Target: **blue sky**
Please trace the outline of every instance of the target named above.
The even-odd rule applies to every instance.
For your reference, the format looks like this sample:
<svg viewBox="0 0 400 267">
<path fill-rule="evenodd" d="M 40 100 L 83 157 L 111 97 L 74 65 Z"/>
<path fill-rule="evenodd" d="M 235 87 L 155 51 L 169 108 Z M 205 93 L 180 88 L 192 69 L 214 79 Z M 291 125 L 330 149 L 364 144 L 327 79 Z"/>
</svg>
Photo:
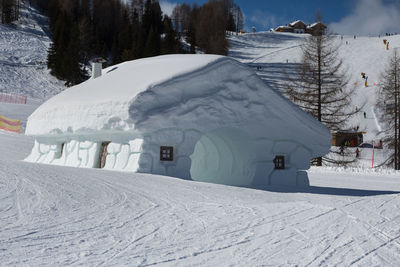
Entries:
<svg viewBox="0 0 400 267">
<path fill-rule="evenodd" d="M 387 32 L 396 32 L 400 33 L 400 0 L 262 0 L 258 1 L 252 0 L 236 0 L 235 2 L 240 6 L 245 16 L 245 24 L 247 30 L 254 26 L 259 30 L 267 30 L 272 27 L 274 28 L 280 25 L 289 23 L 294 20 L 300 19 L 307 23 L 313 22 L 317 10 L 320 9 L 325 21 L 333 31 L 343 34 L 349 34 L 370 35 L 383 34 Z M 208 1 L 206 0 L 160 0 L 161 7 L 165 13 L 170 12 L 175 4 L 184 2 L 190 4 L 195 2 L 200 5 Z"/>
</svg>

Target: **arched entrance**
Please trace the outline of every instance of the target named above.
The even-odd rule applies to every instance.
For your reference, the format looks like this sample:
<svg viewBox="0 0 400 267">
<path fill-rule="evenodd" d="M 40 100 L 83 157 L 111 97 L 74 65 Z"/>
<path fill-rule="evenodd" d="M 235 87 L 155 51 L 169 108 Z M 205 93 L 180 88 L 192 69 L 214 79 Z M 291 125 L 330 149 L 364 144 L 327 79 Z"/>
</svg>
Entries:
<svg viewBox="0 0 400 267">
<path fill-rule="evenodd" d="M 251 185 L 255 174 L 255 164 L 254 166 L 255 157 L 254 148 L 247 134 L 240 130 L 235 128 L 224 128 L 215 130 L 202 136 L 196 144 L 193 154 L 190 156 L 191 162 L 190 174 L 192 179 L 198 181 L 232 185 Z"/>
</svg>

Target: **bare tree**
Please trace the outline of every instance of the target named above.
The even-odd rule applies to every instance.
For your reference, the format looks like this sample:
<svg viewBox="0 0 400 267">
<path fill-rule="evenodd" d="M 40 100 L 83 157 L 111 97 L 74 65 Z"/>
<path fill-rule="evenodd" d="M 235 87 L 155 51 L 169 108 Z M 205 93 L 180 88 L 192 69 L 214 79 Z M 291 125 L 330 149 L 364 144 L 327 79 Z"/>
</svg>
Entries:
<svg viewBox="0 0 400 267">
<path fill-rule="evenodd" d="M 186 35 L 188 31 L 189 27 L 190 20 L 191 8 L 188 4 L 184 3 L 183 4 L 177 5 L 175 7 L 172 14 L 172 19 L 175 31 L 180 34 Z"/>
<path fill-rule="evenodd" d="M 238 5 L 234 4 L 233 4 L 231 9 L 230 10 L 230 14 L 233 16 L 234 26 L 236 34 L 241 30 L 243 29 L 244 25 L 244 17 L 240 7 Z"/>
<path fill-rule="evenodd" d="M 399 107 L 400 81 L 400 58 L 396 49 L 387 67 L 381 76 L 380 91 L 379 97 L 377 103 L 377 108 L 379 116 L 384 128 L 383 133 L 386 137 L 382 140 L 394 151 L 390 153 L 386 161 L 386 165 L 393 166 L 396 170 L 400 169 L 399 147 L 400 143 L 399 137 L 400 137 L 399 129 L 400 115 Z"/>
<path fill-rule="evenodd" d="M 334 44 L 333 36 L 328 34 L 321 34 L 307 37 L 301 47 L 302 51 L 302 59 L 299 65 L 295 71 L 295 76 L 287 86 L 286 92 L 284 92 L 287 97 L 325 125 L 332 131 L 343 130 L 347 123 L 349 118 L 359 111 L 351 106 L 351 98 L 354 92 L 347 88 L 348 80 L 343 69 L 343 63 L 338 54 L 339 46 Z M 322 166 L 322 158 L 316 158 L 316 165 Z M 327 162 L 333 159 L 326 158 Z"/>
<path fill-rule="evenodd" d="M 214 0 L 206 3 L 200 7 L 196 23 L 196 40 L 198 45 L 205 53 L 212 54 L 217 54 L 226 55 L 228 51 L 229 44 L 226 38 L 227 19 L 226 14 L 227 14 L 223 0 Z"/>
</svg>

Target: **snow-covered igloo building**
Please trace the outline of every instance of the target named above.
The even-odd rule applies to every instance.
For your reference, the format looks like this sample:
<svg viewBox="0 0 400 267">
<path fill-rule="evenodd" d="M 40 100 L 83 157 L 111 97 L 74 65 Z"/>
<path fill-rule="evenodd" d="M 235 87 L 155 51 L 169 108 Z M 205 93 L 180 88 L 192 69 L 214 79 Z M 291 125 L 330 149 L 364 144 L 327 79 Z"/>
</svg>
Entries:
<svg viewBox="0 0 400 267">
<path fill-rule="evenodd" d="M 209 182 L 240 186 L 279 185 L 308 186 L 307 170 L 310 166 L 310 159 L 326 154 L 329 150 L 331 135 L 327 128 L 269 87 L 248 67 L 231 58 L 214 55 L 167 55 L 126 62 L 103 70 L 103 75 L 95 79 L 90 79 L 76 86 L 69 88 L 45 102 L 30 116 L 27 123 L 26 134 L 35 137 L 35 143 L 31 153 L 26 160 L 31 162 L 158 174 Z"/>
</svg>

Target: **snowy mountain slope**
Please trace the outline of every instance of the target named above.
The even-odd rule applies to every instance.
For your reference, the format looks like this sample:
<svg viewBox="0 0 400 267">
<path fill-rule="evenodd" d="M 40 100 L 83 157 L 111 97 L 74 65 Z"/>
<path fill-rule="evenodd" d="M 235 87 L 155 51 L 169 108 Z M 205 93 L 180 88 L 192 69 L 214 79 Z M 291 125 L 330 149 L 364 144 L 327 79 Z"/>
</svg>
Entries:
<svg viewBox="0 0 400 267">
<path fill-rule="evenodd" d="M 336 44 L 341 44 L 339 51 L 339 55 L 343 59 L 345 70 L 349 78 L 349 90 L 355 90 L 356 94 L 353 100 L 354 108 L 360 108 L 364 102 L 365 104 L 364 108 L 347 123 L 349 128 L 358 126 L 367 133 L 364 138 L 368 142 L 379 139 L 378 133 L 381 129 L 374 112 L 380 75 L 384 70 L 387 63 L 395 48 L 400 47 L 400 36 L 368 37 L 363 37 L 343 36 L 343 40 L 339 35 L 335 40 Z M 301 51 L 300 46 L 303 40 L 306 35 L 285 33 L 265 32 L 253 33 L 230 37 L 231 47 L 229 52 L 231 56 L 250 66 L 269 84 L 277 90 L 283 90 L 283 82 L 287 79 L 286 75 L 292 73 L 295 66 L 301 59 Z M 364 81 L 361 76 L 362 71 L 369 77 L 368 82 L 369 86 L 364 88 Z M 388 51 L 383 43 L 383 39 L 387 39 L 390 43 Z M 366 120 L 363 115 L 364 110 L 366 113 Z"/>
<path fill-rule="evenodd" d="M 334 172 L 324 169 L 314 169 L 309 174 L 312 187 L 306 192 L 291 192 L 283 188 L 276 188 L 270 191 L 242 188 L 188 181 L 163 176 L 115 172 L 93 169 L 81 169 L 29 163 L 21 161 L 30 151 L 33 141 L 29 136 L 0 132 L 0 236 L 0 257 L 3 265 L 31 265 L 50 266 L 71 264 L 76 265 L 184 266 L 191 265 L 227 266 L 286 265 L 355 265 L 359 266 L 382 265 L 400 265 L 400 185 L 398 173 L 387 174 Z"/>
<path fill-rule="evenodd" d="M 4 92 L 25 95 L 31 99 L 33 98 L 39 100 L 46 99 L 59 92 L 65 88 L 62 82 L 50 75 L 46 65 L 47 53 L 51 40 L 46 34 L 46 18 L 41 15 L 34 9 L 22 3 L 20 20 L 12 25 L 0 25 L 0 92 Z"/>
</svg>

